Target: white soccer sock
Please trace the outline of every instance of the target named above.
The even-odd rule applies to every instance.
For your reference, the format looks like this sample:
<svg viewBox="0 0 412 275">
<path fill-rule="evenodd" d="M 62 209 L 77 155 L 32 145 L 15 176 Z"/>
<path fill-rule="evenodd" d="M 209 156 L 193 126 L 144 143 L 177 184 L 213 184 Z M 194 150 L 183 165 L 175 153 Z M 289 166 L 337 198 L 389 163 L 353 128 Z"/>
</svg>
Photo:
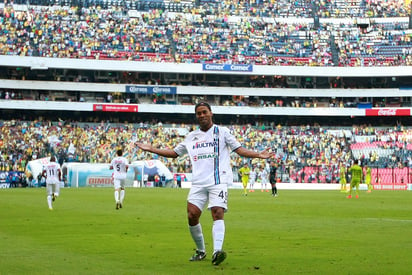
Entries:
<svg viewBox="0 0 412 275">
<path fill-rule="evenodd" d="M 125 190 L 120 190 L 120 203 L 124 203 L 123 202 L 125 195 Z"/>
<path fill-rule="evenodd" d="M 114 195 L 115 201 L 118 202 L 119 202 L 119 191 L 117 190 L 115 190 Z"/>
<path fill-rule="evenodd" d="M 214 252 L 222 250 L 224 240 L 225 232 L 225 225 L 224 220 L 217 220 L 213 222 L 212 232 L 213 240 Z"/>
<path fill-rule="evenodd" d="M 50 195 L 48 195 L 47 198 L 48 205 L 51 210 L 52 207 L 52 196 Z"/>
<path fill-rule="evenodd" d="M 204 238 L 201 225 L 200 223 L 194 226 L 189 226 L 189 230 L 198 250 L 203 251 L 205 251 L 205 247 Z"/>
</svg>

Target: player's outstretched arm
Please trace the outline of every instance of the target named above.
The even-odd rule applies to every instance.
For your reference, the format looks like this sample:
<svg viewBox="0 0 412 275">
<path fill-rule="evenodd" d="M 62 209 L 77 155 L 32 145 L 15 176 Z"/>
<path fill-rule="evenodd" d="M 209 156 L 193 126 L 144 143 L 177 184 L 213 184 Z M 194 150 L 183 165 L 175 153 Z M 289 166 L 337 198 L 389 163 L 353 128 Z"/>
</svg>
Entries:
<svg viewBox="0 0 412 275">
<path fill-rule="evenodd" d="M 240 147 L 234 151 L 241 156 L 251 158 L 256 158 L 267 159 L 271 157 L 273 157 L 273 153 L 270 152 L 270 148 L 268 148 L 262 151 L 258 152 L 244 148 L 245 147 Z"/>
<path fill-rule="evenodd" d="M 137 146 L 141 149 L 149 152 L 154 153 L 161 156 L 171 158 L 175 158 L 178 156 L 176 152 L 174 150 L 170 149 L 161 149 L 153 147 L 151 144 L 136 143 Z"/>
</svg>

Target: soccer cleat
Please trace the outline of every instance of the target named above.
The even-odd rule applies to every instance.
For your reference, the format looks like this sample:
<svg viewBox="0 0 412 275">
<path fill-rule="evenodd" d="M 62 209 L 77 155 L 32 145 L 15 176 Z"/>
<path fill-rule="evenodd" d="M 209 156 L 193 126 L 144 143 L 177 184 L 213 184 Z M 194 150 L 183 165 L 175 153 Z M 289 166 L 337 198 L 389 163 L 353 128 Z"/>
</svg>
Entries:
<svg viewBox="0 0 412 275">
<path fill-rule="evenodd" d="M 55 201 L 56 197 L 54 193 L 52 195 L 52 201 Z"/>
<path fill-rule="evenodd" d="M 120 207 L 120 203 L 117 202 L 116 205 L 116 209 L 117 211 Z"/>
<path fill-rule="evenodd" d="M 206 252 L 198 250 L 196 250 L 194 255 L 188 260 L 191 261 L 202 261 L 206 256 Z"/>
<path fill-rule="evenodd" d="M 354 197 L 358 199 L 360 197 L 357 195 Z"/>
<path fill-rule="evenodd" d="M 348 195 L 347 198 L 350 199 L 353 197 L 350 195 Z"/>
<path fill-rule="evenodd" d="M 214 265 L 218 265 L 223 262 L 226 258 L 226 252 L 225 252 L 221 250 L 222 251 L 217 251 L 213 254 L 212 259 L 212 264 Z"/>
<path fill-rule="evenodd" d="M 120 204 L 119 202 L 119 207 L 122 208 L 123 207 L 121 202 Z"/>
</svg>

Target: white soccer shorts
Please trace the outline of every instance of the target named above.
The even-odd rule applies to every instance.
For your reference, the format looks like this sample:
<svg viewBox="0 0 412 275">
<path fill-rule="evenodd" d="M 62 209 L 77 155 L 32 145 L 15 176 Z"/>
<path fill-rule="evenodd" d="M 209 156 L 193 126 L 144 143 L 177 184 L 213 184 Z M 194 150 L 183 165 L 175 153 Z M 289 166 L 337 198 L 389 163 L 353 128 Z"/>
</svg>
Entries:
<svg viewBox="0 0 412 275">
<path fill-rule="evenodd" d="M 225 212 L 227 211 L 228 191 L 227 184 L 219 184 L 217 185 L 206 186 L 200 185 L 192 185 L 192 186 L 188 195 L 188 202 L 197 206 L 202 211 L 208 201 L 208 207 L 209 211 L 212 207 L 220 207 L 224 208 Z"/>
<path fill-rule="evenodd" d="M 53 193 L 57 196 L 59 195 L 60 185 L 60 183 L 58 182 L 56 183 L 47 183 L 46 186 L 46 190 L 47 194 L 51 196 Z"/>
<path fill-rule="evenodd" d="M 126 179 L 113 179 L 114 189 L 118 189 L 123 188 L 125 187 L 125 183 Z"/>
</svg>

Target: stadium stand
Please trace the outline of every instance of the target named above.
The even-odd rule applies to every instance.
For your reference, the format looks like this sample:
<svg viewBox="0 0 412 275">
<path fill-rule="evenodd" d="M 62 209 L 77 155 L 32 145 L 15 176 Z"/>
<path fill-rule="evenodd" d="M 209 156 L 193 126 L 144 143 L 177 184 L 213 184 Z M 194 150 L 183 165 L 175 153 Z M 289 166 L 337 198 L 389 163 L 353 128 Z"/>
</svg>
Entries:
<svg viewBox="0 0 412 275">
<path fill-rule="evenodd" d="M 8 55 L 82 58 L 105 59 L 120 59 L 159 62 L 199 62 L 250 64 L 324 66 L 342 64 L 353 66 L 368 66 L 372 61 L 374 66 L 401 65 L 410 64 L 410 32 L 407 27 L 409 21 L 402 6 L 388 5 L 389 15 L 395 14 L 395 21 L 390 21 L 377 17 L 373 19 L 361 17 L 366 15 L 351 15 L 350 19 L 322 21 L 318 24 L 308 19 L 322 5 L 314 1 L 284 1 L 282 7 L 288 11 L 292 10 L 297 17 L 290 18 L 282 12 L 275 12 L 280 18 L 269 17 L 270 13 L 264 12 L 252 20 L 247 17 L 251 10 L 272 10 L 264 3 L 251 5 L 240 0 L 238 7 L 224 2 L 215 2 L 207 3 L 206 8 L 201 5 L 197 6 L 192 2 L 179 2 L 179 5 L 190 7 L 179 12 L 171 12 L 169 8 L 170 2 L 143 1 L 158 8 L 143 11 L 123 9 L 129 5 L 125 1 L 67 2 L 63 6 L 55 5 L 40 6 L 36 5 L 5 5 L 3 11 L 3 45 L 1 54 Z M 362 14 L 366 14 L 367 7 L 374 7 L 370 1 L 368 6 L 362 1 L 356 1 L 350 5 L 350 11 L 363 7 Z M 338 3 L 323 7 L 332 10 L 347 10 L 346 2 Z M 38 1 L 42 3 L 57 4 L 49 1 Z M 215 7 L 207 12 L 208 5 Z M 341 12 L 345 17 L 348 12 Z M 356 57 L 361 59 L 358 63 Z"/>
</svg>

